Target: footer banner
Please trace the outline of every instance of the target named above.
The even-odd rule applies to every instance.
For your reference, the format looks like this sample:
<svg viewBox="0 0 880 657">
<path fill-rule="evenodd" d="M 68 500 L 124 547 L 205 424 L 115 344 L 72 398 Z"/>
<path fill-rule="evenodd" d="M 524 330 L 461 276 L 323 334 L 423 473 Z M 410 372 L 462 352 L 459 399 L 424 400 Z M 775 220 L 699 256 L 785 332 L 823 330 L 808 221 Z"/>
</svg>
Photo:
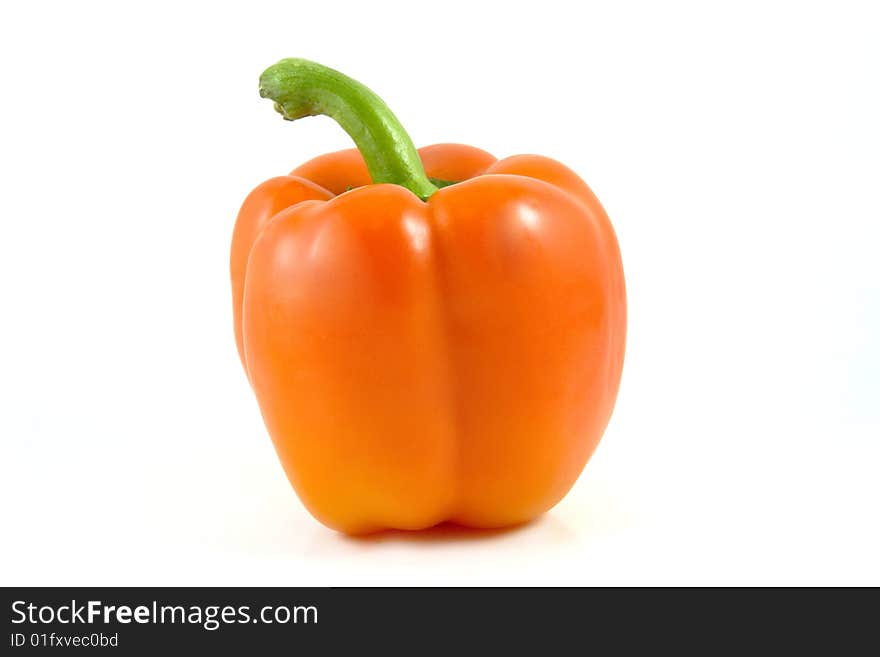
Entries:
<svg viewBox="0 0 880 657">
<path fill-rule="evenodd" d="M 5 625 L 2 654 L 32 654 L 36 652 L 97 651 L 128 655 L 220 650 L 225 654 L 256 654 L 269 649 L 292 653 L 332 655 L 354 648 L 370 654 L 410 654 L 449 649 L 452 654 L 470 654 L 476 642 L 495 647 L 537 648 L 537 654 L 573 654 L 572 647 L 599 649 L 611 645 L 627 654 L 690 645 L 711 653 L 720 648 L 762 648 L 790 649 L 798 640 L 809 639 L 814 648 L 822 644 L 822 635 L 832 637 L 836 651 L 872 624 L 869 607 L 859 606 L 850 592 L 794 590 L 456 588 L 6 588 L 2 590 Z M 846 621 L 847 632 L 833 632 L 835 612 Z"/>
</svg>

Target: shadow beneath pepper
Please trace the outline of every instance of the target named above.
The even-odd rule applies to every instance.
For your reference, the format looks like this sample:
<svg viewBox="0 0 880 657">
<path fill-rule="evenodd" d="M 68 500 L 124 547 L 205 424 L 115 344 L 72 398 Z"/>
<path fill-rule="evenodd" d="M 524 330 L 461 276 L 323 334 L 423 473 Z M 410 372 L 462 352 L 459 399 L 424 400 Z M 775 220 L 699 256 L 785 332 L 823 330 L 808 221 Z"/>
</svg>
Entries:
<svg viewBox="0 0 880 657">
<path fill-rule="evenodd" d="M 389 529 L 363 535 L 353 536 L 338 534 L 342 541 L 354 544 L 368 545 L 384 543 L 457 543 L 486 541 L 514 535 L 542 524 L 544 517 L 508 527 L 489 529 L 478 529 L 446 522 L 437 525 L 433 527 L 421 530 L 405 530 Z"/>
</svg>

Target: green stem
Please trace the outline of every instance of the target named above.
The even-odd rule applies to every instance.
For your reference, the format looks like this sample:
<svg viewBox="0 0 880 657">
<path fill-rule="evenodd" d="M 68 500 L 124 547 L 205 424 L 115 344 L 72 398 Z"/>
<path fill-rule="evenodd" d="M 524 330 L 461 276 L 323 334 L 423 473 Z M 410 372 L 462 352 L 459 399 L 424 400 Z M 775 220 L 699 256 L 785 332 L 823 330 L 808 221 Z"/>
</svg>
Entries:
<svg viewBox="0 0 880 657">
<path fill-rule="evenodd" d="M 303 59 L 284 59 L 264 71 L 260 78 L 260 95 L 275 101 L 275 109 L 287 120 L 295 120 L 309 116 L 325 115 L 335 120 L 352 138 L 362 155 L 374 183 L 390 183 L 404 186 L 425 201 L 438 189 L 426 176 L 422 163 L 412 141 L 395 116 L 383 101 L 367 87 L 335 70 Z"/>
</svg>

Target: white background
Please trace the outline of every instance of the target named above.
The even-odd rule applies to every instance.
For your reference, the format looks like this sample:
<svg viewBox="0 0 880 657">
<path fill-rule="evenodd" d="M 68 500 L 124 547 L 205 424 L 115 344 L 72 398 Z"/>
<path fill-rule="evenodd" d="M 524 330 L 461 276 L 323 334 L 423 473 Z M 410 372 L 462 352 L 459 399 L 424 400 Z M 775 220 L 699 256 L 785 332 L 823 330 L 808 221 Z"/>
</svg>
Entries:
<svg viewBox="0 0 880 657">
<path fill-rule="evenodd" d="M 693 3 L 447 2 L 326 2 L 230 3 L 4 3 L 0 13 L 0 283 L 3 301 L 0 328 L 0 552 L 0 582 L 5 585 L 716 584 L 880 584 L 880 409 L 880 91 L 878 17 L 871 3 Z M 619 233 L 628 283 L 631 326 L 619 404 L 599 450 L 568 497 L 541 520 L 511 532 L 468 533 L 451 530 L 349 539 L 326 529 L 306 514 L 283 476 L 237 358 L 232 332 L 227 251 L 237 208 L 252 186 L 317 154 L 349 146 L 348 137 L 327 118 L 285 124 L 256 91 L 259 72 L 286 55 L 311 58 L 344 71 L 380 92 L 420 145 L 443 141 L 469 142 L 501 156 L 527 151 L 551 155 L 580 172 L 603 201 Z"/>
</svg>

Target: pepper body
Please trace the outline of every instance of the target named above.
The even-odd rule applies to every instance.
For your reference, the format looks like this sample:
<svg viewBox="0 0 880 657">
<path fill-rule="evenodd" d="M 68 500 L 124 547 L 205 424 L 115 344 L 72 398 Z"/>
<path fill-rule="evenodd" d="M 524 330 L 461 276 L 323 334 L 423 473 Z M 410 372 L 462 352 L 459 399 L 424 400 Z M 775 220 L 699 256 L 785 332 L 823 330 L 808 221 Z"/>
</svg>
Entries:
<svg viewBox="0 0 880 657">
<path fill-rule="evenodd" d="M 231 259 L 235 328 L 239 353 L 286 474 L 310 513 L 328 526 L 353 535 L 386 528 L 421 529 L 446 521 L 474 527 L 499 527 L 528 521 L 555 505 L 572 486 L 599 441 L 613 409 L 622 370 L 626 324 L 625 286 L 618 243 L 608 217 L 587 184 L 562 164 L 540 156 L 517 156 L 497 161 L 479 148 L 438 144 L 418 151 L 427 176 L 457 183 L 434 192 L 426 201 L 397 184 L 373 184 L 363 157 L 356 149 L 321 156 L 256 188 L 243 204 L 234 231 Z"/>
</svg>

